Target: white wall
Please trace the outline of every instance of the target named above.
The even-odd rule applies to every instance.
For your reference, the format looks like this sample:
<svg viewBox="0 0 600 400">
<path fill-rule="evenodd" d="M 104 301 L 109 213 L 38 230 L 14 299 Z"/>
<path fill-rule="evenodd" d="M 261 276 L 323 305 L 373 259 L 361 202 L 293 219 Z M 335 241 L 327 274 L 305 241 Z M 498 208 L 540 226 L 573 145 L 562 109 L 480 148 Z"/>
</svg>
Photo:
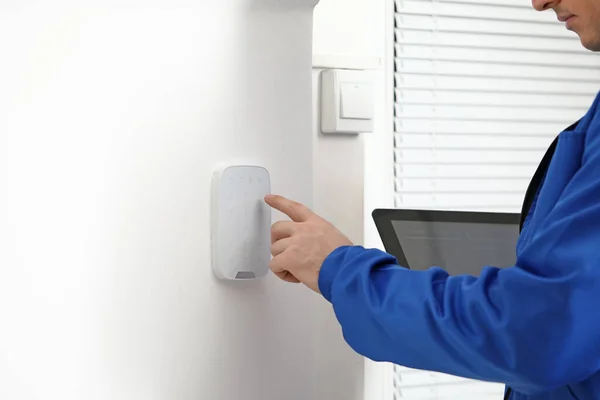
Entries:
<svg viewBox="0 0 600 400">
<path fill-rule="evenodd" d="M 274 191 L 312 205 L 313 167 L 310 113 L 311 108 L 310 41 L 312 0 L 279 2 L 275 0 L 200 2 L 189 0 L 75 2 L 56 0 L 50 5 L 31 0 L 0 5 L 0 290 L 0 399 L 271 400 L 348 399 L 346 376 L 329 368 L 342 367 L 336 353 L 324 350 L 340 346 L 337 328 L 330 323 L 330 306 L 301 286 L 286 285 L 271 277 L 264 281 L 224 285 L 212 276 L 209 253 L 209 191 L 212 170 L 222 163 L 246 162 L 264 165 L 271 171 Z"/>
<path fill-rule="evenodd" d="M 364 58 L 381 57 L 385 54 L 385 43 L 384 39 L 385 31 L 384 15 L 387 0 L 321 0 L 315 9 L 315 18 L 313 47 L 315 55 L 327 55 L 348 56 Z"/>
<path fill-rule="evenodd" d="M 340 224 L 346 224 L 352 230 L 359 229 L 363 231 L 361 242 L 369 246 L 378 246 L 380 243 L 370 217 L 372 208 L 390 206 L 393 199 L 393 154 L 391 149 L 393 145 L 392 122 L 393 80 L 390 80 L 393 57 L 393 7 L 393 0 L 321 0 L 315 8 L 313 48 L 314 63 L 320 68 L 323 60 L 327 67 L 346 69 L 368 69 L 375 82 L 375 127 L 373 132 L 360 137 L 341 137 L 319 136 L 320 148 L 316 148 L 315 158 L 316 166 L 320 162 L 325 163 L 332 153 L 336 157 L 328 168 L 341 176 L 350 177 L 354 184 L 346 186 L 352 193 L 330 191 L 329 195 L 337 195 L 337 201 L 329 200 L 330 204 L 336 204 L 327 208 L 334 213 L 335 207 L 344 207 L 345 202 L 353 203 L 351 210 L 345 211 L 346 218 L 341 218 L 342 212 L 338 211 Z M 358 193 L 358 181 L 363 185 L 364 203 L 352 202 L 350 195 Z M 365 216 L 364 220 L 351 226 L 347 219 L 359 212 Z M 319 178 L 322 174 L 323 167 L 315 169 L 315 186 L 318 190 Z M 364 151 L 364 156 L 357 158 L 356 151 Z M 352 168 L 342 175 L 348 166 L 350 159 Z M 319 161 L 319 154 L 323 155 L 323 161 Z M 346 164 L 338 162 L 346 160 Z"/>
<path fill-rule="evenodd" d="M 321 69 L 314 69 L 313 74 L 313 152 L 314 211 L 333 223 L 341 230 L 356 244 L 362 244 L 364 233 L 362 215 L 364 207 L 364 157 L 363 138 L 359 136 L 346 136 L 324 135 L 320 132 L 320 83 Z M 317 398 L 326 399 L 362 400 L 364 396 L 364 360 L 347 345 L 343 338 L 340 326 L 331 307 L 327 307 L 316 314 L 320 326 L 324 328 L 321 336 L 324 340 L 319 343 L 319 354 L 328 354 L 327 360 L 319 364 L 319 373 L 329 375 L 332 380 L 329 386 L 322 386 Z M 336 392 L 343 396 L 335 397 Z"/>
<path fill-rule="evenodd" d="M 375 127 L 374 132 L 358 136 L 341 136 L 321 135 L 318 123 L 319 104 L 315 103 L 314 193 L 316 210 L 335 224 L 356 243 L 372 247 L 380 247 L 380 240 L 370 215 L 373 208 L 393 206 L 393 140 L 390 107 L 393 83 L 387 81 L 386 70 L 391 67 L 392 53 L 389 40 L 393 31 L 388 8 L 394 5 L 388 0 L 321 0 L 315 9 L 314 23 L 313 54 L 315 66 L 346 69 L 370 69 L 375 83 Z M 353 395 L 362 388 L 364 400 L 380 400 L 388 397 L 392 384 L 390 377 L 391 370 L 387 365 L 370 362 L 358 362 L 356 356 L 344 342 L 335 342 L 335 333 L 328 330 L 333 337 L 325 343 L 336 343 L 330 346 L 330 352 L 335 353 L 340 360 L 336 369 L 340 380 L 346 378 L 347 396 Z M 318 90 L 319 69 L 313 72 L 314 91 Z M 323 316 L 325 323 L 334 326 L 338 324 Z M 339 397 L 346 399 L 356 397 Z"/>
</svg>

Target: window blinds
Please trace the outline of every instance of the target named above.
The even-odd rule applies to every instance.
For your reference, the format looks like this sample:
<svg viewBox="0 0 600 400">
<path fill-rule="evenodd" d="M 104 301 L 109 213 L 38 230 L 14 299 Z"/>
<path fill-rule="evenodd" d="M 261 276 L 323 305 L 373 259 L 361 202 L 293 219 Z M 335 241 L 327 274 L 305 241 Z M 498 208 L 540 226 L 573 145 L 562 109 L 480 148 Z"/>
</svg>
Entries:
<svg viewBox="0 0 600 400">
<path fill-rule="evenodd" d="M 525 190 L 539 160 L 555 135 L 582 116 L 600 87 L 600 60 L 597 55 L 583 49 L 577 37 L 557 22 L 553 12 L 537 13 L 526 0 L 396 0 L 395 61 L 395 153 L 396 207 L 465 210 L 519 211 Z"/>
<path fill-rule="evenodd" d="M 600 60 L 597 55 L 583 49 L 577 37 L 557 21 L 553 12 L 537 13 L 527 0 L 395 0 L 395 121 L 394 143 L 395 167 L 395 203 L 397 207 L 454 210 L 475 210 L 519 212 L 527 185 L 547 147 L 558 133 L 583 115 L 600 87 Z M 396 400 L 469 399 L 485 400 L 502 398 L 503 386 L 467 380 L 440 374 L 395 367 L 394 382 Z"/>
</svg>

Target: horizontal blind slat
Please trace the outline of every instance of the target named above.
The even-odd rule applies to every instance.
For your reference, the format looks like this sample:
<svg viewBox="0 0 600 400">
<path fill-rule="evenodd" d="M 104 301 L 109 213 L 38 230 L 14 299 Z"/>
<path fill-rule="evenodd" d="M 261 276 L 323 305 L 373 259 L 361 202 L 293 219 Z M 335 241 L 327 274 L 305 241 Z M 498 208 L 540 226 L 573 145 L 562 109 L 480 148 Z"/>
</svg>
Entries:
<svg viewBox="0 0 600 400">
<path fill-rule="evenodd" d="M 530 150 L 542 153 L 546 150 L 549 144 L 549 140 L 544 137 L 539 136 L 525 137 L 515 137 L 483 133 L 476 135 L 427 134 L 417 134 L 405 133 L 405 134 L 395 134 L 395 147 L 403 149 L 430 149 L 485 150 L 507 149 L 510 150 Z"/>
<path fill-rule="evenodd" d="M 506 6 L 518 8 L 526 10 L 531 7 L 529 3 L 524 2 L 521 0 L 435 0 L 436 2 L 441 3 L 449 3 L 451 4 L 456 3 L 471 4 L 486 5 L 490 4 L 502 6 Z M 428 0 L 416 0 L 419 1 L 430 1 Z"/>
<path fill-rule="evenodd" d="M 413 149 L 407 150 L 400 148 L 395 148 L 395 161 L 400 163 L 413 164 L 420 164 L 443 163 L 462 165 L 472 165 L 476 164 L 493 165 L 520 164 L 535 164 L 537 159 L 538 161 L 544 153 L 540 151 L 512 151 L 508 149 L 502 150 L 484 150 L 478 151 L 458 150 L 436 149 Z"/>
<path fill-rule="evenodd" d="M 425 30 L 429 31 L 434 30 L 442 32 L 456 32 L 478 34 L 483 33 L 503 36 L 507 35 L 514 36 L 568 39 L 578 41 L 577 36 L 573 33 L 564 29 L 564 27 L 557 23 L 553 24 L 533 24 L 523 21 L 485 20 L 481 20 L 470 18 L 463 18 L 455 16 L 439 16 L 423 15 L 397 14 L 395 18 L 397 28 L 416 30 Z"/>
<path fill-rule="evenodd" d="M 416 194 L 411 193 L 407 194 L 399 193 L 396 196 L 396 204 L 400 204 L 402 208 L 427 208 L 444 210 L 477 208 L 484 211 L 486 207 L 512 207 L 520 210 L 521 204 L 523 199 L 522 195 L 508 193 L 502 195 L 498 194 L 476 193 L 466 194 L 444 193 Z M 468 201 L 464 199 L 468 197 Z"/>
<path fill-rule="evenodd" d="M 573 108 L 580 112 L 584 112 L 589 106 L 589 96 L 580 95 L 562 96 L 556 96 L 531 93 L 503 93 L 491 92 L 483 93 L 456 91 L 430 90 L 406 89 L 398 89 L 395 91 L 396 101 L 403 104 L 429 104 L 431 105 L 440 104 L 472 105 L 477 104 L 489 106 L 506 106 L 530 108 L 530 107 L 555 108 L 561 109 L 568 108 Z"/>
<path fill-rule="evenodd" d="M 498 63 L 512 65 L 530 65 L 535 66 L 544 65 L 565 66 L 576 69 L 594 67 L 600 66 L 598 55 L 591 53 L 587 54 L 583 53 L 575 53 L 567 55 L 559 52 L 532 52 L 520 50 L 498 49 L 481 48 L 476 50 L 458 46 L 454 47 L 449 46 L 408 44 L 397 43 L 395 47 L 396 57 L 407 59 L 423 60 L 456 61 L 486 63 Z"/>
<path fill-rule="evenodd" d="M 573 79 L 565 80 L 498 78 L 472 77 L 468 76 L 462 77 L 446 76 L 441 74 L 433 76 L 428 75 L 408 74 L 403 74 L 397 73 L 395 76 L 396 87 L 400 88 L 421 89 L 431 89 L 477 91 L 483 91 L 488 92 L 492 91 L 508 93 L 531 93 L 564 95 L 573 94 L 594 96 L 597 91 L 597 85 L 589 81 L 577 81 Z"/>
<path fill-rule="evenodd" d="M 504 179 L 529 179 L 533 174 L 535 170 L 535 164 L 523 165 L 477 165 L 474 167 L 470 165 L 440 164 L 421 164 L 417 165 L 404 163 L 400 164 L 395 164 L 395 177 L 401 179 L 470 179 L 473 185 L 477 185 L 481 179 L 498 181 Z"/>
<path fill-rule="evenodd" d="M 396 118 L 394 122 L 394 128 L 396 133 L 412 133 L 445 134 L 470 135 L 485 133 L 491 135 L 501 135 L 521 137 L 522 136 L 545 136 L 550 143 L 552 140 L 560 131 L 568 126 L 561 123 L 551 122 L 544 119 L 542 113 L 535 121 L 499 121 L 495 122 L 485 121 L 471 121 L 438 119 L 434 120 L 410 119 L 402 119 Z"/>
<path fill-rule="evenodd" d="M 531 36 L 522 36 L 496 35 L 482 32 L 476 36 L 469 32 L 446 32 L 435 30 L 426 31 L 422 30 L 413 30 L 400 28 L 395 31 L 396 44 L 407 45 L 453 47 L 503 49 L 538 52 L 543 52 L 560 53 L 565 56 L 572 54 L 578 54 L 587 55 L 585 50 L 574 45 L 575 38 L 554 39 L 551 43 L 546 38 Z"/>
<path fill-rule="evenodd" d="M 462 79 L 466 77 L 476 77 L 490 79 L 509 79 L 521 81 L 525 79 L 536 81 L 549 81 L 550 83 L 558 81 L 577 82 L 584 82 L 592 89 L 600 85 L 600 71 L 596 68 L 578 68 L 575 76 L 571 67 L 550 65 L 539 66 L 523 65 L 502 65 L 486 62 L 472 62 L 449 60 L 438 60 L 395 58 L 395 71 L 401 74 L 409 74 L 456 77 Z"/>
<path fill-rule="evenodd" d="M 479 399 L 483 396 L 490 396 L 502 394 L 501 390 L 498 386 L 477 382 L 465 382 L 461 384 L 408 388 L 400 388 L 395 391 L 399 399 L 422 400 L 434 400 L 451 399 L 460 396 L 465 396 L 462 398 L 475 398 Z"/>
<path fill-rule="evenodd" d="M 398 177 L 395 181 L 395 185 L 396 191 L 404 194 L 419 193 L 429 193 L 433 192 L 440 193 L 465 193 L 469 194 L 474 193 L 513 193 L 519 195 L 525 191 L 529 182 L 529 178 L 503 179 L 494 180 L 492 179 L 475 181 L 469 178 L 459 179 L 433 179 L 414 178 L 416 179 Z"/>
<path fill-rule="evenodd" d="M 509 7 L 488 3 L 441 2 L 437 1 L 405 0 L 396 0 L 396 11 L 404 15 L 426 15 L 434 18 L 438 16 L 455 17 L 460 17 L 481 20 L 524 21 L 537 24 L 558 24 L 556 17 L 550 13 L 538 13 L 531 7 Z"/>
<path fill-rule="evenodd" d="M 444 104 L 438 105 L 420 105 L 396 103 L 395 108 L 395 114 L 397 118 L 406 119 L 430 119 L 473 120 L 478 121 L 482 120 L 495 121 L 530 121 L 540 117 L 538 115 L 546 109 L 544 108 L 531 109 L 519 107 L 498 106 L 496 107 L 449 105 Z M 565 109 L 560 113 L 547 113 L 546 120 L 553 122 L 566 124 L 575 121 L 581 117 L 581 112 L 576 109 Z"/>
<path fill-rule="evenodd" d="M 526 9 L 530 7 L 530 4 L 521 0 L 462 0 L 436 0 L 437 2 L 442 3 L 455 3 L 457 2 L 466 4 L 467 3 L 482 5 L 490 4 L 515 7 Z M 418 1 L 424 1 L 420 0 Z"/>
<path fill-rule="evenodd" d="M 469 384 L 479 386 L 483 382 L 453 376 L 444 374 L 425 371 L 416 371 L 416 373 L 411 373 L 397 374 L 395 378 L 396 387 L 401 390 L 406 390 L 421 386 L 432 386 L 440 389 L 445 387 Z"/>
</svg>

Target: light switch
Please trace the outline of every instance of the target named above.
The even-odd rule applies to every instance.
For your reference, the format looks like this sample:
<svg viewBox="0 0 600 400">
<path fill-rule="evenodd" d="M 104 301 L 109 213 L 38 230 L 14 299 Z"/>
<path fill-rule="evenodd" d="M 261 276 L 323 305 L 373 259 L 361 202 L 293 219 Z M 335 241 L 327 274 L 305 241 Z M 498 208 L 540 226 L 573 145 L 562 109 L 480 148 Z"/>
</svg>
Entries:
<svg viewBox="0 0 600 400">
<path fill-rule="evenodd" d="M 264 201 L 264 197 L 271 192 L 270 177 L 269 173 L 265 168 L 257 166 L 229 166 L 214 173 L 212 187 L 212 209 L 211 228 L 212 266 L 215 274 L 219 279 L 236 280 L 244 280 L 262 278 L 269 273 L 270 248 L 271 209 Z"/>
<path fill-rule="evenodd" d="M 374 114 L 373 105 L 373 90 L 372 85 L 363 83 L 341 83 L 340 88 L 340 104 L 341 118 L 346 119 L 359 119 L 368 120 L 373 119 Z"/>
<path fill-rule="evenodd" d="M 367 71 L 343 70 L 325 70 L 321 75 L 321 129 L 322 133 L 343 134 L 355 134 L 373 131 L 374 107 L 374 89 L 371 72 Z"/>
</svg>

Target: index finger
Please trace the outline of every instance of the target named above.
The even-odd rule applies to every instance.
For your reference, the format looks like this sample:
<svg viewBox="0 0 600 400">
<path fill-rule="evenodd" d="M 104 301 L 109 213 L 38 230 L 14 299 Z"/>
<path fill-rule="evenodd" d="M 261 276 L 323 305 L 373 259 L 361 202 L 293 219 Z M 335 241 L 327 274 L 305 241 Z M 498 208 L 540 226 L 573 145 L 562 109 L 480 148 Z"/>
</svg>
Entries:
<svg viewBox="0 0 600 400">
<path fill-rule="evenodd" d="M 312 211 L 309 208 L 302 204 L 288 199 L 278 195 L 269 195 L 265 197 L 265 201 L 268 205 L 277 210 L 287 215 L 292 221 L 297 222 L 304 222 L 314 215 Z"/>
</svg>

